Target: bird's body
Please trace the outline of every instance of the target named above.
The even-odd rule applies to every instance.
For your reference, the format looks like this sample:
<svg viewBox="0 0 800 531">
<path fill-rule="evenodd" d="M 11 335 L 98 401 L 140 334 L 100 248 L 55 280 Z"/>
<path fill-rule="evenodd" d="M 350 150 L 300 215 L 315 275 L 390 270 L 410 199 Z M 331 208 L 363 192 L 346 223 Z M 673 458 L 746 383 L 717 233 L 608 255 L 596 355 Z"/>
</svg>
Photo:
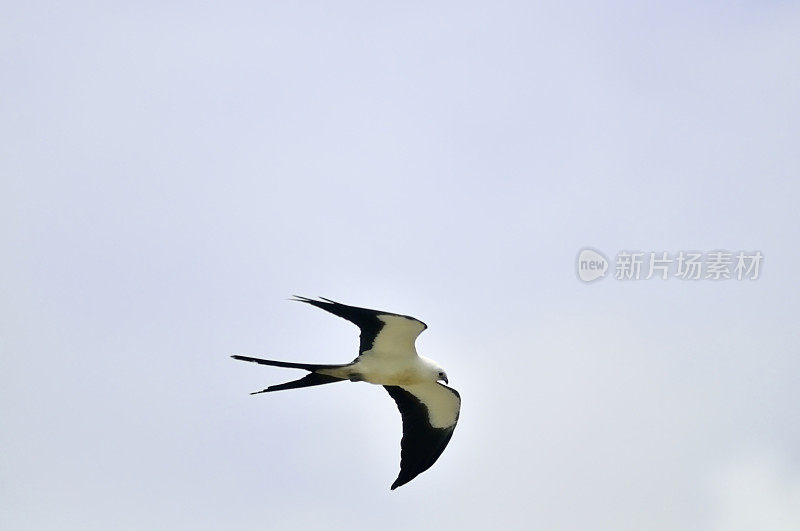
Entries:
<svg viewBox="0 0 800 531">
<path fill-rule="evenodd" d="M 303 369 L 311 373 L 298 380 L 273 386 L 253 394 L 318 385 L 349 380 L 355 382 L 361 381 L 384 386 L 397 404 L 403 419 L 403 438 L 401 442 L 401 472 L 391 489 L 404 484 L 432 466 L 449 442 L 460 412 L 460 396 L 455 390 L 439 383 L 439 379 L 448 382 L 446 373 L 432 360 L 418 355 L 415 346 L 416 337 L 428 327 L 420 321 L 408 316 L 344 305 L 327 299 L 320 301 L 299 297 L 295 300 L 310 304 L 351 321 L 361 329 L 359 356 L 350 363 L 333 365 L 306 364 L 262 359 L 243 356 L 232 356 L 236 359 L 274 366 Z"/>
<path fill-rule="evenodd" d="M 373 354 L 368 353 L 361 356 L 352 364 L 345 367 L 318 370 L 318 374 L 324 374 L 354 381 L 362 381 L 378 385 L 411 385 L 437 381 L 439 369 L 435 362 L 424 357 L 406 358 L 393 358 L 384 356 L 377 352 Z"/>
</svg>

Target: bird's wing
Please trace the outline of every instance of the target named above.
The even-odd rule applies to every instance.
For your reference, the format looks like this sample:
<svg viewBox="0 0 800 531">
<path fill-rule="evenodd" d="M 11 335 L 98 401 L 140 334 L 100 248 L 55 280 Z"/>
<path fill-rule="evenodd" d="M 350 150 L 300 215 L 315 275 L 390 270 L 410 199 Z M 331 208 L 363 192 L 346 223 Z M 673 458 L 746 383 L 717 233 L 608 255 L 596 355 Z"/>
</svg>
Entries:
<svg viewBox="0 0 800 531">
<path fill-rule="evenodd" d="M 295 296 L 295 300 L 313 305 L 356 324 L 361 329 L 359 355 L 374 349 L 383 353 L 395 353 L 399 355 L 416 355 L 414 344 L 418 335 L 427 328 L 426 324 L 412 317 L 393 313 L 345 305 L 322 297 L 318 300 Z"/>
<path fill-rule="evenodd" d="M 458 391 L 436 382 L 404 386 L 384 386 L 390 395 L 395 401 L 402 416 L 403 432 L 401 443 L 401 454 L 400 473 L 391 487 L 392 490 L 410 481 L 433 465 L 449 443 L 459 417 L 461 401 Z"/>
</svg>

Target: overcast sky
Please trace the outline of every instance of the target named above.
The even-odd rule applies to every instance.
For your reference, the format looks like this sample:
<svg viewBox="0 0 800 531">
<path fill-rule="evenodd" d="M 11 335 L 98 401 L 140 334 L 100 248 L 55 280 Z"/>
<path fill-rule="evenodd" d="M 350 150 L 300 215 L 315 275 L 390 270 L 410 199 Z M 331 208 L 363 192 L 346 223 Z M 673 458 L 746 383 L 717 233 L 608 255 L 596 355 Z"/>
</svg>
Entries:
<svg viewBox="0 0 800 531">
<path fill-rule="evenodd" d="M 800 287 L 800 183 L 800 9 L 790 2 L 673 2 L 645 9 L 638 2 L 564 3 L 184 2 L 6 2 L 0 22 L 0 458 L 0 527 L 7 529 L 694 529 L 800 529 Z M 400 418 L 394 403 L 380 387 L 347 383 L 253 397 L 247 393 L 301 376 L 295 371 L 235 362 L 234 353 L 308 362 L 348 362 L 357 354 L 357 328 L 315 308 L 287 301 L 295 293 L 417 316 L 430 326 L 416 345 L 421 353 L 438 361 L 463 399 L 461 419 L 450 445 L 434 467 L 394 493 L 388 490 L 399 469 Z M 760 251 L 764 257 L 758 280 L 616 280 L 614 258 L 621 252 Z M 588 284 L 576 277 L 576 256 L 586 246 L 602 251 L 611 262 L 607 277 Z"/>
</svg>

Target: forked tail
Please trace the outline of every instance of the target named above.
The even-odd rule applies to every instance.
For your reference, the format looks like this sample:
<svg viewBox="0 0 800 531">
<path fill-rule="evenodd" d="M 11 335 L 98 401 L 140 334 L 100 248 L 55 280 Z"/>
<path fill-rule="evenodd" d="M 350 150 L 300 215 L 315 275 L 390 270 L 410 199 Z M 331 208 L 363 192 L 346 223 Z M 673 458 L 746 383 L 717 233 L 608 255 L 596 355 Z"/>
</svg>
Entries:
<svg viewBox="0 0 800 531">
<path fill-rule="evenodd" d="M 317 373 L 316 371 L 323 369 L 332 369 L 344 367 L 350 364 L 309 364 L 279 361 L 236 355 L 230 356 L 237 360 L 251 362 L 271 366 L 300 369 L 310 371 L 310 373 L 302 378 L 282 384 L 274 385 L 263 390 L 251 393 L 254 394 L 320 385 L 341 381 L 345 381 L 345 379 Z"/>
</svg>

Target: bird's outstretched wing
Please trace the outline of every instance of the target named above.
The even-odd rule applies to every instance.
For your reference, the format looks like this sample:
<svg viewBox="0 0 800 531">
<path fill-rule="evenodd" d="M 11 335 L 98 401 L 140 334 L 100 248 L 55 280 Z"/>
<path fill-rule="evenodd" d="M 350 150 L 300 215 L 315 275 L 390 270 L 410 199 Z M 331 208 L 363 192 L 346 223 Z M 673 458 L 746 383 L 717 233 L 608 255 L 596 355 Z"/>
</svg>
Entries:
<svg viewBox="0 0 800 531">
<path fill-rule="evenodd" d="M 418 335 L 427 328 L 426 324 L 412 317 L 393 313 L 345 305 L 322 297 L 318 300 L 297 296 L 294 300 L 310 304 L 347 320 L 357 325 L 361 329 L 359 355 L 374 349 L 383 353 L 395 353 L 399 355 L 416 355 L 414 344 Z"/>
<path fill-rule="evenodd" d="M 392 490 L 410 481 L 433 465 L 449 443 L 458 420 L 461 402 L 459 393 L 451 388 L 436 382 L 405 386 L 383 386 L 395 401 L 402 416 L 403 432 L 401 443 L 401 454 L 400 473 L 391 487 Z"/>
</svg>

